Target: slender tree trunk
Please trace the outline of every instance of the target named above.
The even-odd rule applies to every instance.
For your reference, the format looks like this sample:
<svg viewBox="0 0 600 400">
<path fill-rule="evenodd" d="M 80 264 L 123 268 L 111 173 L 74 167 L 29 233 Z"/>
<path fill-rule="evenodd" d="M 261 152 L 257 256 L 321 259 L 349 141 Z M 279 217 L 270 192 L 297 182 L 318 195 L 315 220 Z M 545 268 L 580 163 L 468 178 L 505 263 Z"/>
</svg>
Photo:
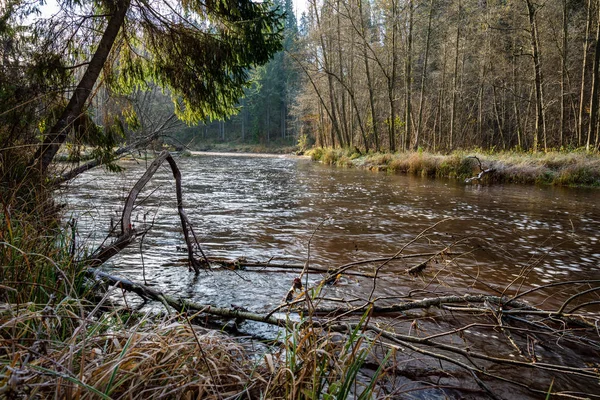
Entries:
<svg viewBox="0 0 600 400">
<path fill-rule="evenodd" d="M 450 130 L 449 137 L 449 150 L 453 150 L 454 144 L 453 142 L 455 133 L 456 119 L 456 103 L 458 88 L 458 78 L 459 50 L 459 44 L 461 36 L 462 19 L 461 16 L 462 10 L 461 1 L 459 0 L 458 5 L 458 19 L 456 35 L 455 52 L 454 68 L 453 79 L 452 102 L 451 109 Z"/>
<path fill-rule="evenodd" d="M 534 132 L 533 145 L 534 152 L 539 150 L 539 138 L 542 136 L 545 152 L 547 149 L 546 130 L 545 128 L 543 92 L 543 79 L 540 56 L 539 45 L 539 38 L 536 19 L 536 9 L 531 0 L 525 0 L 527 7 L 529 20 L 531 31 L 531 43 L 533 58 L 534 76 L 536 100 L 535 104 L 536 108 L 536 115 Z"/>
<path fill-rule="evenodd" d="M 246 140 L 245 139 L 246 122 L 247 114 L 247 102 L 246 97 L 242 98 L 242 106 L 241 127 L 241 133 L 242 141 Z"/>
<path fill-rule="evenodd" d="M 412 120 L 411 116 L 412 112 L 411 108 L 412 86 L 412 59 L 413 25 L 413 0 L 408 0 L 408 23 L 407 46 L 407 53 L 405 61 L 405 135 L 403 147 L 404 151 L 410 149 L 410 144 L 412 133 Z"/>
<path fill-rule="evenodd" d="M 504 137 L 503 129 L 502 120 L 500 117 L 499 107 L 498 106 L 497 91 L 496 86 L 493 86 L 494 108 L 494 112 L 497 125 L 501 139 L 502 143 L 502 147 L 504 151 L 506 149 L 506 145 Z"/>
<path fill-rule="evenodd" d="M 598 136 L 597 129 L 598 111 L 599 93 L 598 95 L 600 75 L 599 74 L 600 52 L 600 5 L 598 8 L 598 14 L 595 46 L 594 51 L 594 56 L 592 78 L 592 87 L 590 103 L 590 116 L 586 146 L 586 150 L 589 151 L 593 139 Z"/>
<path fill-rule="evenodd" d="M 371 117 L 372 124 L 372 128 L 375 151 L 380 151 L 379 136 L 379 129 L 377 121 L 377 117 L 375 99 L 374 88 L 369 65 L 369 61 L 365 50 L 363 54 L 364 57 L 365 69 L 369 94 L 369 101 Z"/>
<path fill-rule="evenodd" d="M 281 106 L 281 125 L 280 123 L 281 131 L 281 138 L 284 139 L 286 138 L 286 119 L 287 111 L 286 102 L 285 99 Z"/>
<path fill-rule="evenodd" d="M 587 12 L 586 27 L 585 36 L 583 42 L 583 52 L 581 80 L 580 100 L 579 104 L 578 125 L 578 146 L 582 146 L 583 134 L 583 129 L 584 125 L 583 121 L 585 98 L 586 81 L 587 63 L 587 57 L 590 37 L 591 33 L 592 15 L 592 0 L 588 0 Z"/>
<path fill-rule="evenodd" d="M 341 99 L 339 103 L 340 105 L 340 110 L 339 114 L 341 127 L 344 140 L 346 146 L 350 146 L 351 140 L 351 135 L 349 131 L 349 122 L 351 118 L 346 108 L 347 101 L 345 92 L 342 90 L 340 94 Z M 341 30 L 340 13 L 336 11 L 336 27 L 337 49 L 338 67 L 337 74 L 343 85 L 345 81 L 344 63 Z M 339 0 L 337 0 L 336 9 L 340 9 Z"/>
<path fill-rule="evenodd" d="M 517 82 L 517 57 L 515 49 L 516 49 L 516 39 L 513 39 L 512 73 L 513 99 L 513 110 L 515 118 L 515 122 L 517 135 L 517 143 L 519 150 L 523 149 L 521 119 L 519 99 L 518 92 L 519 94 L 519 88 Z"/>
<path fill-rule="evenodd" d="M 396 130 L 396 121 L 395 92 L 396 86 L 397 52 L 396 45 L 398 33 L 398 5 L 396 0 L 392 0 L 391 4 L 392 10 L 392 30 L 391 35 L 392 35 L 390 55 L 391 61 L 391 70 L 387 77 L 388 79 L 388 95 L 390 112 L 389 135 L 389 149 L 392 153 L 396 151 L 396 142 L 395 138 Z"/>
<path fill-rule="evenodd" d="M 84 112 L 85 105 L 91 93 L 101 71 L 109 55 L 118 34 L 122 26 L 130 4 L 130 0 L 119 0 L 114 3 L 115 7 L 96 50 L 85 72 L 66 107 L 54 125 L 46 136 L 42 144 L 30 162 L 30 166 L 37 165 L 41 172 L 45 173 L 59 149 L 66 139 L 69 131 L 78 117 Z"/>
<path fill-rule="evenodd" d="M 314 79 L 310 72 L 304 64 L 293 55 L 293 53 L 288 53 L 289 56 L 300 66 L 311 85 L 313 89 L 319 100 L 319 107 L 318 111 L 319 119 L 319 127 L 323 146 L 325 146 L 327 137 L 325 133 L 325 124 L 323 110 L 327 113 L 328 118 L 332 121 L 336 118 L 332 114 L 333 111 L 328 108 L 326 100 L 319 89 Z M 330 142 L 331 147 L 335 147 L 335 140 L 334 131 L 333 127 L 330 131 L 331 144 Z"/>
<path fill-rule="evenodd" d="M 327 76 L 329 99 L 330 107 L 329 118 L 330 116 L 333 132 L 342 148 L 344 145 L 337 115 L 337 103 L 334 91 L 334 84 L 332 75 L 328 73 Z M 310 0 L 309 4 L 313 11 L 315 17 L 315 21 L 317 25 L 318 32 L 322 53 L 321 55 L 323 59 L 323 67 L 325 71 L 330 72 L 329 52 L 329 46 L 326 45 L 326 41 L 323 32 L 321 24 L 321 18 L 320 18 L 316 0 Z M 334 140 L 331 147 L 335 147 L 335 142 Z"/>
<path fill-rule="evenodd" d="M 421 76 L 421 83 L 418 115 L 414 147 L 413 145 L 413 150 L 417 150 L 419 146 L 420 138 L 422 135 L 422 124 L 423 108 L 425 93 L 427 74 L 428 60 L 430 47 L 430 43 L 431 29 L 434 6 L 434 0 L 430 0 L 429 9 L 427 32 L 426 38 L 423 70 Z"/>
<path fill-rule="evenodd" d="M 566 87 L 567 71 L 568 49 L 567 45 L 568 43 L 568 21 L 567 0 L 563 0 L 562 21 L 562 43 L 561 66 L 561 75 L 560 88 L 561 92 L 560 99 L 560 123 L 559 142 L 559 146 L 562 147 L 564 143 L 566 131 L 566 102 L 567 92 Z"/>
<path fill-rule="evenodd" d="M 442 74 L 442 80 L 439 91 L 439 102 L 438 111 L 439 117 L 438 140 L 438 147 L 442 146 L 444 111 L 444 104 L 446 100 L 445 94 L 446 84 L 446 73 L 448 57 L 448 46 L 444 45 L 443 63 Z"/>
<path fill-rule="evenodd" d="M 265 122 L 265 129 L 266 133 L 267 143 L 270 143 L 270 105 L 267 101 L 266 111 Z M 223 135 L 223 140 L 224 138 L 224 133 Z"/>
<path fill-rule="evenodd" d="M 379 129 L 377 121 L 377 116 L 376 109 L 374 88 L 371 73 L 369 59 L 367 53 L 367 44 L 369 40 L 368 32 L 365 26 L 365 20 L 366 16 L 364 14 L 362 4 L 362 0 L 358 0 L 358 4 L 361 24 L 361 35 L 364 42 L 362 47 L 363 53 L 363 58 L 365 66 L 365 70 L 369 95 L 369 103 L 371 116 L 373 137 L 375 151 L 380 151 L 379 136 Z"/>
</svg>

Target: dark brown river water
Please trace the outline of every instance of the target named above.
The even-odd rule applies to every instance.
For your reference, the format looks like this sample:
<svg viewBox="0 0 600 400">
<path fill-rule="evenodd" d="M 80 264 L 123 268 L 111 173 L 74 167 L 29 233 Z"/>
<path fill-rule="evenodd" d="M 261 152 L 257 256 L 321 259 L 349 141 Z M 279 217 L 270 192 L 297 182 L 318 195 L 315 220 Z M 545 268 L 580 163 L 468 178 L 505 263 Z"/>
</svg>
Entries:
<svg viewBox="0 0 600 400">
<path fill-rule="evenodd" d="M 514 185 L 477 186 L 457 182 L 328 167 L 300 158 L 285 156 L 205 155 L 177 159 L 183 177 L 184 205 L 208 256 L 233 258 L 240 257 L 262 261 L 302 263 L 306 260 L 308 243 L 311 236 L 310 261 L 314 266 L 333 267 L 349 262 L 391 255 L 434 223 L 447 219 L 432 230 L 433 236 L 410 245 L 404 253 L 419 253 L 441 249 L 431 243 L 449 244 L 461 237 L 476 250 L 460 260 L 460 266 L 501 288 L 528 266 L 532 267 L 525 284 L 532 286 L 560 280 L 600 279 L 600 190 Z M 147 279 L 174 293 L 185 293 L 199 301 L 224 304 L 239 302 L 243 305 L 262 308 L 280 300 L 275 294 L 284 293 L 289 287 L 288 280 L 279 290 L 271 278 L 260 277 L 241 292 L 240 284 L 246 283 L 233 273 L 223 277 L 204 277 L 218 286 L 206 285 L 202 278 L 192 285 L 193 278 L 184 267 L 163 266 L 186 256 L 175 248 L 183 244 L 176 207 L 172 175 L 166 164 L 157 173 L 139 197 L 141 204 L 133 214 L 140 224 L 154 220 L 154 229 L 146 236 L 142 247 Z M 109 229 L 111 218 L 117 222 L 127 192 L 146 169 L 146 162 L 123 162 L 124 172 L 116 174 L 97 169 L 81 176 L 73 182 L 65 196 L 80 231 L 79 242 L 93 248 L 103 240 Z M 141 279 L 141 258 L 138 244 L 111 261 L 112 268 L 133 279 Z M 460 273 L 454 273 L 453 281 L 461 281 Z M 471 284 L 470 278 L 464 277 L 464 284 Z M 267 283 L 270 291 L 262 290 Z"/>
<path fill-rule="evenodd" d="M 478 186 L 459 182 L 328 167 L 302 158 L 282 156 L 202 154 L 192 157 L 177 159 L 183 178 L 184 205 L 208 257 L 245 257 L 249 260 L 302 265 L 310 254 L 310 265 L 328 268 L 351 262 L 392 255 L 408 244 L 403 254 L 429 253 L 459 241 L 452 251 L 465 254 L 429 267 L 422 277 L 406 275 L 405 269 L 419 263 L 423 258 L 393 263 L 386 267 L 375 292 L 376 297 L 394 299 L 418 288 L 438 293 L 493 291 L 515 294 L 540 285 L 565 280 L 600 279 L 600 190 L 512 185 Z M 257 312 L 266 312 L 280 304 L 298 272 L 232 271 L 222 270 L 202 273 L 196 278 L 180 260 L 186 256 L 176 248 L 184 245 L 175 202 L 175 188 L 171 173 L 165 163 L 146 187 L 133 214 L 139 226 L 153 222 L 154 226 L 141 245 L 137 242 L 110 261 L 107 271 L 142 282 L 142 255 L 146 280 L 167 293 L 218 306 L 238 305 Z M 124 173 L 114 174 L 98 169 L 78 177 L 63 195 L 70 211 L 68 216 L 77 219 L 79 244 L 93 249 L 103 241 L 110 227 L 110 220 L 118 221 L 124 200 L 133 184 L 144 172 L 147 162 L 122 162 Z M 349 299 L 368 297 L 372 289 L 371 280 L 348 277 L 346 284 L 325 289 L 328 296 Z M 527 300 L 543 308 L 557 308 L 569 294 L 541 291 Z M 411 243 L 419 234 L 441 220 L 421 238 Z M 248 323 L 247 329 L 267 329 Z M 314 274 L 309 278 L 314 282 L 323 276 Z M 600 312 L 590 306 L 585 312 Z M 372 273 L 372 265 L 362 270 Z"/>
</svg>

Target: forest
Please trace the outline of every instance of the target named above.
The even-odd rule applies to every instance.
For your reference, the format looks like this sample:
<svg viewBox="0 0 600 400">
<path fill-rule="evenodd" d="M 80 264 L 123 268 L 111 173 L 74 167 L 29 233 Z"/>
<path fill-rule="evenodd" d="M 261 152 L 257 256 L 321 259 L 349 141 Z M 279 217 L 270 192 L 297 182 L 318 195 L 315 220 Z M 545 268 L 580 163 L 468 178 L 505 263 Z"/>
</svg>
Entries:
<svg viewBox="0 0 600 400">
<path fill-rule="evenodd" d="M 557 184 L 600 185 L 598 99 L 600 48 L 600 3 L 596 0 L 496 0 L 431 0 L 307 1 L 307 11 L 297 17 L 292 1 L 209 0 L 0 0 L 0 398 L 112 399 L 191 398 L 224 399 L 366 399 L 425 398 L 481 399 L 598 398 L 600 334 L 596 189 L 487 185 L 485 179 L 510 174 L 479 154 L 508 153 L 552 167 L 566 164 L 575 180 L 556 174 Z M 457 180 L 440 181 L 327 167 L 293 155 L 231 155 L 185 152 L 214 146 L 290 147 L 342 165 L 367 156 L 399 170 L 433 176 L 426 159 Z M 544 168 L 530 183 L 552 183 L 553 173 Z"/>
<path fill-rule="evenodd" d="M 429 150 L 434 152 L 468 148 L 537 150 L 587 148 L 598 148 L 598 6 L 597 2 L 561 0 L 542 2 L 524 0 L 504 1 L 308 1 L 308 11 L 300 16 L 298 28 L 292 23 L 287 23 L 285 52 L 267 65 L 266 72 L 259 71 L 257 90 L 244 101 L 250 103 L 236 119 L 225 123 L 230 138 L 246 138 L 243 120 L 263 142 L 275 137 L 306 137 L 322 147 L 355 147 L 365 151 Z"/>
<path fill-rule="evenodd" d="M 297 143 L 326 147 L 358 149 L 362 152 L 421 150 L 449 152 L 457 149 L 512 150 L 592 150 L 598 148 L 598 63 L 599 7 L 594 0 L 568 0 L 537 2 L 523 0 L 466 2 L 462 1 L 306 1 L 307 9 L 298 16 L 291 1 L 273 3 L 273 12 L 280 16 L 281 49 L 268 62 L 246 70 L 248 85 L 228 98 L 228 111 L 192 113 L 173 100 L 178 94 L 161 88 L 165 82 L 147 80 L 138 61 L 121 52 L 129 60 L 118 79 L 108 77 L 99 81 L 87 109 L 88 124 L 79 126 L 80 136 L 68 139 L 74 145 L 95 144 L 93 131 L 113 131 L 111 146 L 122 140 L 132 142 L 153 132 L 180 147 L 202 148 L 203 142 L 250 143 L 269 145 L 293 145 Z M 66 85 L 85 63 L 57 70 L 65 56 L 75 59 L 85 57 L 75 44 L 75 35 L 63 50 L 56 39 L 60 29 L 74 29 L 77 23 L 73 14 L 70 28 L 40 16 L 32 26 L 10 26 L 17 14 L 6 14 L 2 55 L 4 66 L 30 58 L 28 86 Z M 20 9 L 32 20 L 33 10 Z M 29 29 L 32 36 L 14 36 Z M 180 118 L 173 117 L 173 103 Z M 57 101 L 45 95 L 49 105 Z M 5 91 L 5 104 L 12 100 Z M 60 53 L 71 47 L 70 55 Z"/>
</svg>

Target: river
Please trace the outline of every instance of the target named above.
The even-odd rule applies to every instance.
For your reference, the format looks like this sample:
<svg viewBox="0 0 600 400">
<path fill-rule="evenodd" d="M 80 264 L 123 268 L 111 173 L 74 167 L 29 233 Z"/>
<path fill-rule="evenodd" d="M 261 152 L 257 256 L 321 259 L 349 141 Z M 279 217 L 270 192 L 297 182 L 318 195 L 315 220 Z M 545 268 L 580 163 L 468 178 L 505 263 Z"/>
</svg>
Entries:
<svg viewBox="0 0 600 400">
<path fill-rule="evenodd" d="M 184 205 L 208 256 L 233 258 L 240 257 L 261 261 L 304 263 L 311 235 L 310 262 L 314 266 L 333 267 L 349 262 L 381 257 L 395 253 L 434 223 L 444 220 L 423 238 L 408 246 L 404 254 L 425 253 L 461 240 L 460 250 L 470 249 L 472 253 L 458 259 L 461 269 L 501 288 L 507 285 L 526 268 L 531 268 L 523 284 L 530 287 L 555 281 L 600 278 L 600 211 L 598 190 L 516 185 L 468 185 L 461 182 L 329 167 L 299 157 L 207 154 L 177 159 L 183 177 Z M 141 244 L 146 278 L 171 293 L 185 292 L 195 300 L 223 305 L 233 302 L 251 308 L 267 308 L 281 299 L 265 295 L 264 291 L 240 292 L 240 277 L 233 273 L 223 277 L 205 277 L 189 287 L 193 278 L 186 268 L 172 266 L 172 262 L 185 256 L 176 247 L 184 245 L 176 209 L 174 185 L 170 170 L 165 164 L 157 173 L 139 197 L 141 205 L 132 214 L 139 224 L 154 222 L 154 227 Z M 71 216 L 77 220 L 79 229 L 78 242 L 93 249 L 108 233 L 111 220 L 118 221 L 124 200 L 133 184 L 146 169 L 146 162 L 127 161 L 121 164 L 125 171 L 118 174 L 96 169 L 78 177 L 65 194 Z M 141 279 L 142 258 L 137 244 L 112 260 L 110 268 L 133 279 Z M 284 293 L 289 287 L 288 276 L 280 282 L 269 277 L 270 295 Z M 449 270 L 443 275 L 467 286 L 473 282 L 457 270 Z M 266 282 L 260 276 L 251 288 L 261 288 Z M 398 265 L 400 272 L 412 265 Z"/>
<path fill-rule="evenodd" d="M 406 269 L 426 260 L 427 256 L 391 263 L 382 268 L 374 296 L 390 304 L 416 290 L 439 294 L 490 292 L 513 295 L 544 284 L 569 280 L 600 279 L 600 211 L 598 190 L 539 186 L 505 185 L 482 186 L 441 179 L 431 179 L 325 166 L 303 158 L 288 156 L 202 154 L 176 159 L 183 176 L 183 202 L 205 253 L 210 257 L 236 258 L 281 264 L 309 264 L 316 267 L 331 268 L 351 262 L 390 256 L 400 251 L 405 255 L 435 252 L 449 247 L 451 254 L 435 258 L 419 276 L 407 274 Z M 175 203 L 175 186 L 166 162 L 142 192 L 133 215 L 137 226 L 154 225 L 149 233 L 113 259 L 104 267 L 107 271 L 138 281 L 144 280 L 165 292 L 201 303 L 229 307 L 233 305 L 264 313 L 280 305 L 298 271 L 265 269 L 204 271 L 195 277 L 182 260 L 187 254 L 178 250 L 184 244 Z M 124 172 L 116 174 L 97 169 L 82 175 L 70 183 L 63 196 L 69 210 L 67 217 L 77 220 L 79 246 L 92 249 L 101 244 L 113 223 L 118 221 L 124 200 L 132 186 L 147 168 L 147 161 L 130 161 L 121 162 Z M 325 289 L 326 296 L 352 302 L 368 298 L 372 289 L 372 279 L 347 275 L 338 284 Z M 547 309 L 557 308 L 572 291 L 540 290 L 527 299 L 534 305 Z M 485 351 L 495 352 L 495 344 L 484 338 L 481 345 Z M 582 310 L 587 313 L 599 313 L 598 305 L 594 304 Z M 364 273 L 372 273 L 378 262 L 359 269 Z M 317 282 L 323 275 L 311 273 L 310 282 Z M 259 330 L 258 324 L 247 323 L 246 330 Z"/>
</svg>

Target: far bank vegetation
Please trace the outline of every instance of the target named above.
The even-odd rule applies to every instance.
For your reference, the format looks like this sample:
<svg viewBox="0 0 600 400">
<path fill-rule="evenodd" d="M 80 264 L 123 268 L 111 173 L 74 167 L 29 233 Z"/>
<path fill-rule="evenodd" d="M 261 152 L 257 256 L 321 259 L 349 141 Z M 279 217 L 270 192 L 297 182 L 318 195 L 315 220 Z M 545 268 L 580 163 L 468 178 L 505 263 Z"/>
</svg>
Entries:
<svg viewBox="0 0 600 400">
<path fill-rule="evenodd" d="M 421 151 L 397 153 L 370 153 L 365 155 L 355 150 L 326 148 L 316 148 L 306 152 L 313 160 L 341 167 L 357 168 L 427 177 L 453 178 L 463 181 L 476 176 L 483 171 L 488 171 L 481 181 L 487 183 L 512 183 L 545 184 L 561 186 L 584 186 L 595 187 L 600 186 L 600 158 L 595 154 L 591 154 L 584 151 L 568 152 L 527 153 L 523 152 L 502 152 L 498 153 L 478 151 L 455 151 L 448 155 L 430 153 Z"/>
</svg>

